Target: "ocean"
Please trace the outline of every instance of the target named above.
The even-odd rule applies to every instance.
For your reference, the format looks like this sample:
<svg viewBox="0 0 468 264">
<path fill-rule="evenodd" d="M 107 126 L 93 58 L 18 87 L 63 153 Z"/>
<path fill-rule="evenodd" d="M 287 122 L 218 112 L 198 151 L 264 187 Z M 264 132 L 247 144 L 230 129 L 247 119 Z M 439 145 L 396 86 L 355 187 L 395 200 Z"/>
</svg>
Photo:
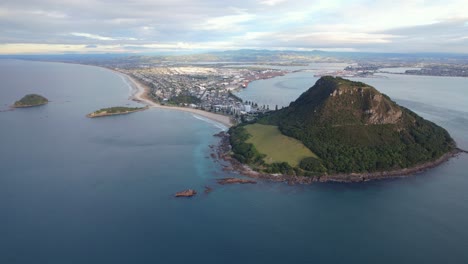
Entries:
<svg viewBox="0 0 468 264">
<path fill-rule="evenodd" d="M 128 115 L 89 119 L 85 115 L 100 108 L 118 105 L 139 105 L 129 99 L 131 91 L 121 77 L 108 70 L 96 67 L 58 63 L 0 60 L 0 111 L 28 93 L 39 93 L 52 101 L 46 106 L 0 112 L 0 256 L 0 263 L 312 263 L 467 263 L 468 238 L 468 155 L 462 155 L 436 168 L 413 177 L 356 184 L 319 184 L 290 186 L 286 184 L 261 181 L 255 185 L 217 185 L 216 179 L 237 175 L 222 171 L 222 165 L 210 158 L 210 146 L 219 141 L 212 135 L 222 130 L 222 126 L 189 113 L 160 109 L 153 109 Z M 381 78 L 362 80 L 373 85 L 405 106 L 447 128 L 461 147 L 468 148 L 468 101 L 467 97 L 468 79 L 383 74 Z M 315 82 L 313 73 L 297 73 L 252 83 L 240 95 L 248 100 L 263 94 L 265 104 L 286 105 Z M 199 193 L 191 199 L 173 198 L 174 192 L 194 187 Z M 205 185 L 214 188 L 210 194 L 202 193 Z"/>
</svg>

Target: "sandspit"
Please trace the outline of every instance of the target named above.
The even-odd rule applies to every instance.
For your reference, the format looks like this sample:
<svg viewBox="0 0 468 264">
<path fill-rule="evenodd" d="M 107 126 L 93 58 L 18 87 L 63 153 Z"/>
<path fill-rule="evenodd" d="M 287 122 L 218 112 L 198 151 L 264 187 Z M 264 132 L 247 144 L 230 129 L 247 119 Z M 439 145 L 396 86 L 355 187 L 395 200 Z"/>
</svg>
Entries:
<svg viewBox="0 0 468 264">
<path fill-rule="evenodd" d="M 234 125 L 233 124 L 230 117 L 201 110 L 199 109 L 195 109 L 187 107 L 167 106 L 161 105 L 151 100 L 148 95 L 150 91 L 149 87 L 148 87 L 137 80 L 128 75 L 118 71 L 114 71 L 128 80 L 135 91 L 132 96 L 132 99 L 139 102 L 147 105 L 150 107 L 155 108 L 175 110 L 187 112 L 200 116 L 204 117 L 222 124 L 228 128 Z"/>
</svg>

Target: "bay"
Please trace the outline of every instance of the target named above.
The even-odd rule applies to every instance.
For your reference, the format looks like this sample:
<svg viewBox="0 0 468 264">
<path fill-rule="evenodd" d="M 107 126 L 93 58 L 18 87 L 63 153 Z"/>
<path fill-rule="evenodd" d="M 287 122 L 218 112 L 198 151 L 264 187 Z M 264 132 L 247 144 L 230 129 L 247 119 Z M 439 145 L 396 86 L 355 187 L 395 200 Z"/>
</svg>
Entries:
<svg viewBox="0 0 468 264">
<path fill-rule="evenodd" d="M 3 110 L 27 93 L 40 93 L 52 101 L 48 105 L 0 113 L 0 263 L 186 263 L 389 263 L 465 263 L 468 259 L 466 249 L 468 238 L 467 154 L 414 177 L 357 184 L 318 184 L 307 186 L 289 186 L 285 184 L 260 181 L 257 185 L 218 186 L 215 179 L 232 175 L 222 171 L 222 166 L 209 158 L 211 144 L 216 144 L 217 140 L 213 135 L 221 130 L 217 125 L 198 119 L 188 113 L 154 109 L 129 115 L 90 120 L 84 115 L 99 108 L 116 105 L 138 105 L 128 99 L 130 95 L 129 87 L 119 76 L 107 70 L 95 67 L 67 64 L 1 60 L 0 65 L 0 105 Z M 459 90 L 452 90 L 456 85 L 446 85 L 446 101 L 431 96 L 431 92 L 438 93 L 438 87 L 432 86 L 408 91 L 396 92 L 390 85 L 384 92 L 399 99 L 412 109 L 434 120 L 442 121 L 459 143 L 466 142 L 467 121 L 463 104 L 466 99 L 465 82 L 462 78 Z M 316 82 L 307 72 L 251 83 L 245 92 L 264 94 L 265 103 L 285 105 Z M 196 188 L 200 193 L 191 199 L 175 199 L 173 193 L 187 188 Z M 203 194 L 203 188 L 208 185 L 215 189 L 209 194 Z M 271 80 L 282 82 L 269 92 Z M 412 80 L 400 80 L 406 84 Z"/>
</svg>

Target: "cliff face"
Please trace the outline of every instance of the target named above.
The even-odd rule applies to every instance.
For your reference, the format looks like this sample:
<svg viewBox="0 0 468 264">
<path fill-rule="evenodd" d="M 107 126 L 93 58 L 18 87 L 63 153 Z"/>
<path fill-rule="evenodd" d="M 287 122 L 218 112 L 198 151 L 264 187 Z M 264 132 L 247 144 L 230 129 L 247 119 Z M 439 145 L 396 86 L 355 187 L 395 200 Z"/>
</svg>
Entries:
<svg viewBox="0 0 468 264">
<path fill-rule="evenodd" d="M 402 111 L 399 107 L 394 104 L 393 105 L 388 102 L 388 100 L 383 100 L 383 94 L 375 94 L 369 99 L 370 105 L 369 109 L 364 112 L 369 115 L 366 124 L 395 124 L 401 120 L 402 115 Z"/>
<path fill-rule="evenodd" d="M 273 125 L 277 125 L 282 133 L 297 139 L 319 156 L 320 160 L 329 172 L 367 172 L 399 169 L 413 166 L 436 159 L 455 148 L 455 143 L 446 130 L 429 121 L 425 120 L 409 110 L 396 104 L 388 97 L 369 85 L 340 78 L 328 77 L 322 77 L 308 90 L 286 108 L 273 112 L 262 118 L 257 122 Z"/>
<path fill-rule="evenodd" d="M 372 124 L 396 124 L 402 121 L 403 110 L 395 103 L 372 87 L 360 82 L 354 82 L 339 78 L 327 77 L 323 77 L 310 89 L 303 94 L 284 111 L 288 116 L 290 115 L 302 118 L 304 122 L 308 123 L 312 122 L 319 124 L 333 126 Z"/>
<path fill-rule="evenodd" d="M 324 108 L 323 112 L 332 111 L 336 112 L 339 111 L 350 111 L 358 118 L 360 117 L 362 122 L 366 124 L 397 124 L 401 119 L 402 115 L 402 111 L 399 106 L 392 102 L 372 87 L 365 86 L 361 87 L 348 86 L 347 84 L 339 84 L 324 104 Z"/>
</svg>

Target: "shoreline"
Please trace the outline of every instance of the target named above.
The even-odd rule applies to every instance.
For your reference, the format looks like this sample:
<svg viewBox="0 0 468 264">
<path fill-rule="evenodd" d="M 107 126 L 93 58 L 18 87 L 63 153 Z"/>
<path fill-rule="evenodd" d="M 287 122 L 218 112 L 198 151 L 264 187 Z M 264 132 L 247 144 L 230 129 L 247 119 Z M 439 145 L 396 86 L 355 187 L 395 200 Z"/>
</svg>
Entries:
<svg viewBox="0 0 468 264">
<path fill-rule="evenodd" d="M 229 128 L 234 125 L 232 122 L 230 117 L 222 115 L 209 112 L 203 110 L 190 108 L 186 107 L 170 106 L 161 105 L 151 100 L 148 95 L 151 89 L 134 78 L 124 73 L 111 69 L 110 70 L 119 75 L 129 80 L 131 86 L 133 90 L 132 92 L 131 99 L 134 101 L 145 104 L 150 108 L 154 108 L 174 110 L 192 113 L 199 116 L 204 117 L 221 124 Z"/>
<path fill-rule="evenodd" d="M 448 161 L 452 158 L 457 156 L 460 154 L 466 152 L 458 148 L 456 148 L 451 151 L 443 155 L 436 160 L 427 162 L 408 168 L 406 168 L 389 171 L 362 173 L 337 174 L 327 175 L 320 177 L 320 182 L 361 182 L 386 179 L 407 177 L 421 173 L 428 170 L 436 167 Z"/>
<path fill-rule="evenodd" d="M 227 162 L 230 166 L 224 166 L 223 170 L 226 171 L 236 172 L 242 175 L 250 178 L 267 180 L 277 182 L 285 182 L 291 185 L 296 184 L 310 184 L 318 182 L 323 183 L 329 182 L 346 183 L 356 183 L 369 181 L 390 179 L 407 177 L 415 175 L 436 167 L 446 162 L 452 158 L 464 153 L 468 155 L 468 151 L 466 151 L 457 147 L 433 161 L 427 162 L 408 168 L 399 169 L 390 171 L 356 173 L 345 173 L 325 175 L 314 177 L 288 175 L 278 174 L 270 174 L 256 171 L 249 166 L 238 161 L 229 154 L 231 148 L 228 134 L 222 132 L 222 133 L 215 135 L 221 137 L 221 139 L 216 150 L 218 159 Z"/>
<path fill-rule="evenodd" d="M 41 104 L 27 105 L 14 105 L 14 104 L 9 107 L 11 108 L 29 108 L 38 106 L 42 106 L 47 104 L 50 102 L 48 101 L 49 102 L 39 103 Z"/>
<path fill-rule="evenodd" d="M 128 111 L 113 113 L 108 113 L 106 112 L 102 113 L 98 113 L 94 112 L 86 115 L 86 117 L 91 118 L 105 117 L 107 116 L 122 115 L 131 114 L 131 113 L 143 111 L 148 109 L 149 107 L 150 106 L 146 106 L 139 109 Z"/>
</svg>

